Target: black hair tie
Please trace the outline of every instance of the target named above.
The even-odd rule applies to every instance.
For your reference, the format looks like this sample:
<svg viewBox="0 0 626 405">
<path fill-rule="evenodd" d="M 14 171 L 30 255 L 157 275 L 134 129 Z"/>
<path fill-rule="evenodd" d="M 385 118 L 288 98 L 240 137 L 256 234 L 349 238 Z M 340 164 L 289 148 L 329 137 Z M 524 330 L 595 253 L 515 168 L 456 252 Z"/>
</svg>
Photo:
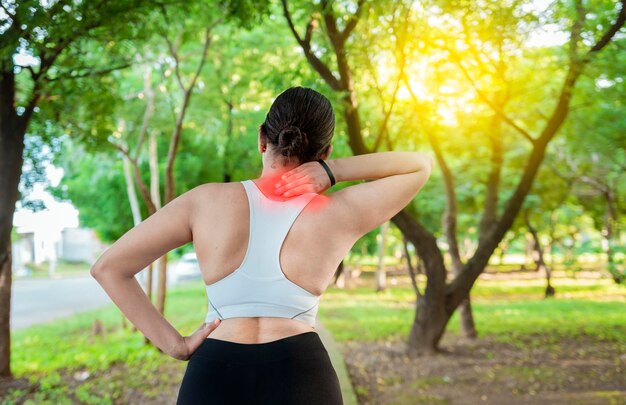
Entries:
<svg viewBox="0 0 626 405">
<path fill-rule="evenodd" d="M 318 159 L 317 162 L 319 162 L 325 170 L 327 173 L 330 179 L 331 183 L 331 187 L 336 183 L 335 178 L 332 172 L 326 163 L 323 159 Z"/>
</svg>

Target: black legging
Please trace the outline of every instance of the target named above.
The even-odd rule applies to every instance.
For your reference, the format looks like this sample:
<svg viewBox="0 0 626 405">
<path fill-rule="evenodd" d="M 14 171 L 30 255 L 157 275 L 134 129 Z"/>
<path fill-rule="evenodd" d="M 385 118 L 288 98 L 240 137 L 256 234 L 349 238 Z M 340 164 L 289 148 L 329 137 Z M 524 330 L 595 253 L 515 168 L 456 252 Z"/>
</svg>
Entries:
<svg viewBox="0 0 626 405">
<path fill-rule="evenodd" d="M 343 404 L 339 381 L 326 350 L 318 334 L 311 331 L 265 343 L 245 344 L 207 338 L 192 355 L 188 362 L 178 395 L 177 405 L 229 405 L 233 404 L 268 405 L 303 405 L 312 404 L 334 405 Z"/>
</svg>

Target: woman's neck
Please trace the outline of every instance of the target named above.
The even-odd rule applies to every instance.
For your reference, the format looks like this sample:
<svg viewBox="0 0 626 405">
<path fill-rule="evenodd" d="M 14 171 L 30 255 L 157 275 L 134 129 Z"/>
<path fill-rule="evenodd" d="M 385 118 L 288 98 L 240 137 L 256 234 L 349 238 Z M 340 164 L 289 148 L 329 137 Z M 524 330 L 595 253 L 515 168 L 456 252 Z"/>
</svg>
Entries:
<svg viewBox="0 0 626 405">
<path fill-rule="evenodd" d="M 282 196 L 278 196 L 274 194 L 275 187 L 274 185 L 281 180 L 281 176 L 285 173 L 288 172 L 298 166 L 300 164 L 294 164 L 287 166 L 283 166 L 276 163 L 272 163 L 274 164 L 265 165 L 262 172 L 260 178 L 254 179 L 256 183 L 266 196 L 274 197 L 278 199 L 281 198 L 285 198 Z M 284 200 L 288 200 L 288 198 Z"/>
</svg>

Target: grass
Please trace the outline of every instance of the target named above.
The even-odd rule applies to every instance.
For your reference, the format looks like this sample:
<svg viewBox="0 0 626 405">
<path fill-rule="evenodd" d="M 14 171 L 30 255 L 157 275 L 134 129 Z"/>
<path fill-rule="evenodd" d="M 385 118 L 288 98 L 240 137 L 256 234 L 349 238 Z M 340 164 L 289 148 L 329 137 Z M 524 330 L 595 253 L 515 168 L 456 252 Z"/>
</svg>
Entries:
<svg viewBox="0 0 626 405">
<path fill-rule="evenodd" d="M 57 276 L 66 276 L 83 275 L 88 273 L 90 269 L 90 265 L 85 262 L 72 262 L 63 260 L 59 260 L 56 264 L 54 274 Z M 37 264 L 33 263 L 29 263 L 25 265 L 32 273 L 25 279 L 36 278 L 46 278 L 50 276 L 49 269 L 50 264 L 47 260 Z M 16 277 L 17 280 L 25 277 Z"/>
<path fill-rule="evenodd" d="M 17 376 L 40 372 L 48 372 L 60 368 L 71 370 L 86 368 L 93 370 L 105 369 L 117 361 L 142 361 L 156 353 L 155 349 L 143 346 L 143 337 L 140 333 L 121 328 L 123 314 L 112 304 L 104 308 L 16 331 L 12 333 L 12 358 L 13 370 Z M 169 291 L 166 306 L 166 317 L 183 333 L 190 333 L 202 323 L 206 304 L 206 297 L 203 290 L 198 291 L 197 286 L 185 285 Z M 104 324 L 104 336 L 94 336 L 90 331 L 96 318 Z M 35 358 L 31 353 L 39 353 Z"/>
<path fill-rule="evenodd" d="M 100 404 L 112 403 L 121 398 L 125 390 L 136 388 L 150 396 L 150 388 L 154 390 L 154 396 L 158 396 L 165 385 L 172 383 L 171 376 L 160 372 L 164 365 L 184 367 L 184 363 L 166 356 L 151 345 L 145 345 L 143 335 L 121 326 L 123 317 L 118 308 L 112 304 L 104 308 L 12 332 L 12 370 L 16 378 L 24 377 L 40 386 L 31 403 L 63 404 L 76 402 Z M 169 289 L 166 307 L 166 318 L 184 335 L 190 334 L 203 322 L 206 311 L 206 295 L 200 285 L 194 283 Z M 71 392 L 61 374 L 75 373 L 88 370 L 90 377 Z M 133 372 L 116 378 L 107 374 L 110 367 L 122 365 Z M 24 393 L 14 389 L 1 404 L 16 402 Z M 102 336 L 90 333 L 95 319 L 102 321 L 104 332 Z M 147 381 L 152 381 L 152 387 L 145 387 Z"/>
<path fill-rule="evenodd" d="M 542 280 L 479 280 L 472 292 L 474 317 L 480 334 L 491 336 L 501 341 L 525 343 L 526 339 L 538 334 L 544 334 L 556 342 L 563 337 L 589 336 L 600 340 L 626 343 L 626 289 L 607 279 L 585 279 L 579 280 L 555 279 L 553 283 L 558 295 L 554 298 L 543 299 L 544 284 Z M 401 339 L 408 336 L 415 312 L 414 307 L 415 295 L 409 286 L 395 286 L 376 293 L 373 288 L 363 287 L 347 290 L 329 288 L 323 297 L 319 312 L 320 318 L 338 341 L 358 340 L 363 341 L 385 340 L 391 337 Z M 455 312 L 447 327 L 447 332 L 458 333 L 459 328 L 458 315 Z"/>
<path fill-rule="evenodd" d="M 117 307 L 111 306 L 21 330 L 12 333 L 12 369 L 16 377 L 23 377 L 40 384 L 37 392 L 28 396 L 36 403 L 113 403 L 124 395 L 124 391 L 132 388 L 157 396 L 173 384 L 171 376 L 160 372 L 164 365 L 185 367 L 183 363 L 165 356 L 152 346 L 145 345 L 143 334 L 121 327 L 123 316 Z M 626 290 L 606 279 L 555 279 L 556 298 L 543 300 L 543 280 L 481 280 L 472 292 L 475 320 L 481 335 L 519 344 L 532 345 L 536 335 L 543 335 L 540 344 L 552 343 L 558 346 L 563 337 L 573 338 L 584 336 L 599 340 L 626 344 Z M 415 295 L 409 285 L 402 284 L 377 293 L 371 288 L 360 287 L 348 290 L 329 288 L 323 296 L 319 311 L 319 318 L 338 341 L 354 340 L 365 341 L 406 338 L 413 320 Z M 199 280 L 169 289 L 165 317 L 184 335 L 190 334 L 203 322 L 207 303 L 203 284 Z M 91 376 L 70 391 L 64 374 L 88 371 Z M 103 336 L 95 335 L 90 331 L 96 318 L 105 326 Z M 25 393 L 13 389 L 4 400 L 16 402 Z M 123 366 L 132 371 L 115 376 L 106 373 L 112 368 Z M 448 325 L 448 332 L 458 333 L 458 321 L 456 313 Z"/>
</svg>

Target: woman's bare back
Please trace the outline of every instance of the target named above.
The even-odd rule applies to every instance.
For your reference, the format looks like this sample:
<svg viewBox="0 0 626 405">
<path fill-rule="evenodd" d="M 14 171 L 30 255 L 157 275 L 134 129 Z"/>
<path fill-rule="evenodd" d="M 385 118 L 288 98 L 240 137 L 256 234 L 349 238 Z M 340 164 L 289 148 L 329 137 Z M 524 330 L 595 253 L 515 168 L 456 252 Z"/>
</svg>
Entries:
<svg viewBox="0 0 626 405">
<path fill-rule="evenodd" d="M 192 216 L 193 241 L 205 285 L 212 284 L 228 276 L 240 266 L 245 256 L 248 243 L 250 222 L 248 199 L 243 185 L 239 182 L 205 184 L 199 196 L 205 194 L 207 198 L 201 198 L 202 204 L 197 204 Z M 354 238 L 337 228 L 336 213 L 332 211 L 332 204 L 330 196 L 321 194 L 314 198 L 299 214 L 285 238 L 280 254 L 280 263 L 286 278 L 315 295 L 322 295 L 332 279 L 339 264 L 355 242 Z M 211 333 L 210 338 L 242 343 L 262 343 L 313 330 L 311 326 L 294 319 L 271 317 L 260 317 L 256 318 L 231 318 L 223 320 L 215 331 Z M 271 196 L 266 188 L 261 190 L 265 196 L 271 199 L 281 200 Z"/>
</svg>

